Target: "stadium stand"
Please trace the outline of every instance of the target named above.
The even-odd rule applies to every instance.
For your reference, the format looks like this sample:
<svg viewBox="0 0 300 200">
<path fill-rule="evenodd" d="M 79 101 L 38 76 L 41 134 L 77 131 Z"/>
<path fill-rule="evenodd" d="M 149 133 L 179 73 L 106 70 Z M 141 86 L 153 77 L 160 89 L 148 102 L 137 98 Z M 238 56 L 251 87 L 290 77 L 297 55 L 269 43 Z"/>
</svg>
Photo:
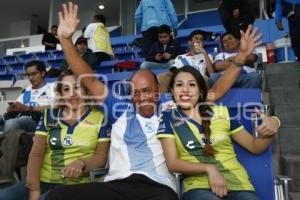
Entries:
<svg viewBox="0 0 300 200">
<path fill-rule="evenodd" d="M 276 144 L 261 155 L 255 156 L 250 154 L 237 145 L 235 145 L 239 160 L 244 164 L 259 195 L 262 200 L 283 200 L 275 196 L 274 183 L 274 174 L 283 174 L 293 178 L 289 184 L 288 189 L 292 191 L 291 196 L 294 200 L 293 195 L 297 196 L 300 191 L 300 176 L 298 172 L 298 168 L 300 161 L 298 154 L 300 150 L 299 141 L 299 119 L 300 109 L 299 105 L 300 97 L 299 89 L 300 85 L 299 64 L 293 63 L 264 65 L 262 73 L 264 77 L 264 84 L 262 93 L 258 90 L 231 90 L 219 103 L 223 103 L 233 109 L 237 109 L 237 103 L 255 102 L 261 105 L 261 94 L 265 101 L 273 104 L 273 112 L 281 118 L 283 126 L 280 130 L 280 136 Z M 116 59 L 102 62 L 96 69 L 96 74 L 106 74 L 104 79 L 100 77 L 101 80 L 106 81 L 109 87 L 112 88 L 114 83 L 118 81 L 121 83 L 113 89 L 120 95 L 128 95 L 128 85 L 126 82 L 144 59 L 140 57 L 140 48 L 131 44 L 135 39 L 141 37 L 138 31 L 135 35 L 111 37 L 111 42 L 115 55 Z M 0 115 L 6 110 L 8 100 L 14 100 L 14 96 L 16 91 L 20 92 L 27 82 L 17 75 L 24 72 L 23 64 L 34 59 L 43 60 L 50 66 L 57 68 L 64 57 L 63 52 L 58 50 L 9 56 L 5 56 L 0 59 L 0 84 L 1 104 Z M 191 31 L 199 28 L 206 31 L 210 31 L 214 33 L 213 37 L 208 39 L 205 44 L 208 52 L 213 54 L 221 49 L 219 39 L 219 35 L 223 33 L 224 29 L 221 25 L 217 10 L 189 14 L 187 19 L 178 29 L 177 37 L 187 48 L 187 37 Z M 277 31 L 274 19 L 266 20 L 257 19 L 254 25 L 259 27 L 264 36 L 263 43 L 273 42 L 284 34 L 282 31 Z M 130 63 L 135 62 L 135 68 L 129 71 L 120 72 L 122 67 L 117 67 L 118 63 L 124 62 Z M 285 53 L 281 48 L 276 51 L 279 61 L 287 61 Z M 243 120 L 244 125 L 249 132 L 253 127 L 250 121 Z M 47 82 L 55 82 L 57 78 L 46 77 Z M 290 51 L 288 61 L 295 61 L 295 58 Z M 154 70 L 154 73 L 158 74 L 166 70 Z M 285 188 L 281 188 L 279 193 L 283 194 L 282 190 L 287 189 L 286 185 Z M 288 23 L 285 19 L 283 22 L 286 28 Z M 98 173 L 90 174 L 92 179 Z M 272 162 L 272 150 L 273 154 L 274 170 Z M 265 96 L 269 96 L 271 98 L 266 100 Z M 285 181 L 279 179 L 280 184 Z M 265 50 L 263 46 L 263 54 L 265 55 Z M 183 20 L 183 15 L 178 17 Z M 266 57 L 262 60 L 266 63 Z M 283 166 L 278 167 L 280 162 Z"/>
</svg>

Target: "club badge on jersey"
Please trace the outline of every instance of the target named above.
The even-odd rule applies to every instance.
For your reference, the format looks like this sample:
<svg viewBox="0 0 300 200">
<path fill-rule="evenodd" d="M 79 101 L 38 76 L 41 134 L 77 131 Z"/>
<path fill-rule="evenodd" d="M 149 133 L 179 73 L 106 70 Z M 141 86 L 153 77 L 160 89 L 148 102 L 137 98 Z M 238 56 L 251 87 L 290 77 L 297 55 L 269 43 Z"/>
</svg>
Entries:
<svg viewBox="0 0 300 200">
<path fill-rule="evenodd" d="M 65 146 L 71 146 L 73 143 L 72 139 L 72 135 L 68 134 L 64 137 L 64 142 L 63 142 Z"/>
</svg>

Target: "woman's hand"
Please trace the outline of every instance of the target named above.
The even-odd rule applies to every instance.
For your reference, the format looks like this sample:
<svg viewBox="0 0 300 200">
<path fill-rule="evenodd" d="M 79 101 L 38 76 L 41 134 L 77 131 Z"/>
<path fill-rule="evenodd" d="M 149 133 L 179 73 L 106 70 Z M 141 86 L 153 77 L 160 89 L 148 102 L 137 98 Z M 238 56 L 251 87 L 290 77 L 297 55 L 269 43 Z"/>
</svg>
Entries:
<svg viewBox="0 0 300 200">
<path fill-rule="evenodd" d="M 40 191 L 30 191 L 29 196 L 29 200 L 38 200 L 40 196 Z"/>
<path fill-rule="evenodd" d="M 262 119 L 262 123 L 256 128 L 257 134 L 258 132 L 258 137 L 263 137 L 261 138 L 268 137 L 273 137 L 278 131 L 278 129 L 280 125 L 278 122 L 278 120 L 273 117 L 269 116 L 267 116 L 259 111 L 260 110 L 256 110 L 257 115 Z"/>
<path fill-rule="evenodd" d="M 57 34 L 60 39 L 70 39 L 73 35 L 75 32 L 80 20 L 78 19 L 77 14 L 78 10 L 78 6 L 77 5 L 70 2 L 67 3 L 69 4 L 63 4 L 63 11 L 58 13 L 59 20 L 59 24 L 57 32 Z"/>
<path fill-rule="evenodd" d="M 214 165 L 207 165 L 207 170 L 209 184 L 213 193 L 220 197 L 222 197 L 226 196 L 228 191 L 227 192 L 227 187 L 225 178 L 223 176 Z"/>
<path fill-rule="evenodd" d="M 76 160 L 69 164 L 65 167 L 62 169 L 61 174 L 63 178 L 68 178 L 73 179 L 77 178 L 82 174 L 84 166 L 85 166 L 85 163 L 81 160 Z"/>
<path fill-rule="evenodd" d="M 247 32 L 241 31 L 240 30 L 241 36 L 239 49 L 239 53 L 245 55 L 245 56 L 249 56 L 257 46 L 258 46 L 262 43 L 261 38 L 262 38 L 262 34 L 260 32 L 258 35 L 258 29 L 257 27 L 253 29 L 252 25 L 249 25 L 246 31 Z"/>
</svg>

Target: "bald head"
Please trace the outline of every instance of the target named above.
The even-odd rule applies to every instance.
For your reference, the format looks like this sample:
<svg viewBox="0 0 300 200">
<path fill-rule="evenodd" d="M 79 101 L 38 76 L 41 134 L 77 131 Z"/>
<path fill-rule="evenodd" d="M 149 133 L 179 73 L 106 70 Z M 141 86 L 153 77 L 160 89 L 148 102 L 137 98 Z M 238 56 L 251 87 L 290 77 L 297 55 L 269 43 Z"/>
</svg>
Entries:
<svg viewBox="0 0 300 200">
<path fill-rule="evenodd" d="M 131 81 L 132 86 L 131 90 L 132 96 L 132 101 L 137 110 L 138 113 L 145 117 L 150 117 L 156 112 L 159 96 L 158 84 L 157 80 L 155 76 L 150 70 L 146 69 L 142 69 L 133 74 Z"/>
</svg>

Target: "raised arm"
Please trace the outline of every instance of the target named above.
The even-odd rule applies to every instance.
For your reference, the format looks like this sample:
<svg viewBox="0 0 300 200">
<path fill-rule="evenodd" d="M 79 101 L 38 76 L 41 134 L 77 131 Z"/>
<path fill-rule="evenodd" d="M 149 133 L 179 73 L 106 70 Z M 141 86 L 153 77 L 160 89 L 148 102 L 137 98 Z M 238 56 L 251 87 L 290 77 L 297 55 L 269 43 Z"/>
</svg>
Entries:
<svg viewBox="0 0 300 200">
<path fill-rule="evenodd" d="M 241 67 L 245 64 L 247 57 L 248 56 L 252 53 L 254 48 L 255 48 L 261 44 L 261 40 L 262 34 L 256 34 L 258 33 L 258 29 L 256 28 L 252 30 L 252 25 L 249 25 L 246 31 L 246 32 L 241 31 L 241 36 L 239 53 L 231 63 L 227 70 L 226 69 L 224 73 L 213 86 L 209 91 L 208 94 L 207 101 L 212 102 L 213 102 L 223 97 L 225 94 L 232 86 L 238 77 L 240 73 Z"/>
<path fill-rule="evenodd" d="M 91 67 L 80 57 L 75 48 L 73 44 L 71 39 L 79 23 L 79 20 L 77 16 L 78 8 L 76 4 L 70 2 L 67 4 L 63 4 L 63 11 L 58 13 L 59 17 L 58 36 L 59 36 L 61 45 L 66 59 L 69 66 L 73 72 L 79 79 L 82 83 L 88 90 L 93 97 L 95 101 L 99 103 L 104 101 L 107 95 L 108 90 L 106 86 L 98 80 Z"/>
</svg>

